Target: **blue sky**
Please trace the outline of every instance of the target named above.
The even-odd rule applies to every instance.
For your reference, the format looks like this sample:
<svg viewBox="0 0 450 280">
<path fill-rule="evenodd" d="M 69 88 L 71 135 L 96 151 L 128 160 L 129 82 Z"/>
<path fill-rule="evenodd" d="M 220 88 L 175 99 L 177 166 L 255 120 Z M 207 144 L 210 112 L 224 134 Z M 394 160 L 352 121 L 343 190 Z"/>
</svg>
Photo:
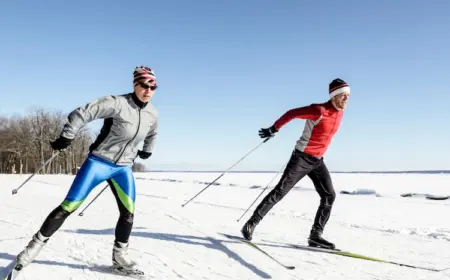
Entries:
<svg viewBox="0 0 450 280">
<path fill-rule="evenodd" d="M 136 65 L 147 65 L 155 70 L 160 87 L 152 101 L 160 111 L 160 134 L 152 158 L 145 162 L 149 169 L 225 170 L 262 141 L 258 136 L 258 129 L 269 126 L 288 109 L 328 100 L 328 83 L 337 76 L 346 80 L 352 88 L 352 94 L 341 127 L 324 158 L 330 170 L 393 170 L 450 169 L 449 95 L 450 35 L 449 1 L 340 1 L 333 4 L 309 1 L 268 1 L 264 0 L 196 1 L 20 1 L 2 1 L 0 5 L 0 90 L 2 115 L 23 114 L 31 107 L 38 106 L 67 112 L 100 96 L 125 93 L 132 90 L 132 71 Z M 277 170 L 284 165 L 303 129 L 304 121 L 294 120 L 281 129 L 278 135 L 259 148 L 237 166 L 234 170 Z M 99 122 L 93 122 L 92 129 L 99 130 Z"/>
</svg>

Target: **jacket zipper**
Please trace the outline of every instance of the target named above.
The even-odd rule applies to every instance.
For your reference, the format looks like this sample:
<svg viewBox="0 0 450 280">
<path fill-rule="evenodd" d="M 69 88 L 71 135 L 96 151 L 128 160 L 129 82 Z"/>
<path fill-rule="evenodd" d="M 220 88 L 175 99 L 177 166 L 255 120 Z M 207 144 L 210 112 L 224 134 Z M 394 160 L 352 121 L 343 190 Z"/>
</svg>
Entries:
<svg viewBox="0 0 450 280">
<path fill-rule="evenodd" d="M 136 132 L 132 139 L 128 141 L 124 148 L 123 149 L 121 153 L 115 162 L 117 165 L 117 163 L 120 159 L 125 151 L 127 147 L 136 137 L 138 133 L 140 128 L 141 116 L 141 108 L 139 108 L 139 114 L 138 127 Z"/>
</svg>

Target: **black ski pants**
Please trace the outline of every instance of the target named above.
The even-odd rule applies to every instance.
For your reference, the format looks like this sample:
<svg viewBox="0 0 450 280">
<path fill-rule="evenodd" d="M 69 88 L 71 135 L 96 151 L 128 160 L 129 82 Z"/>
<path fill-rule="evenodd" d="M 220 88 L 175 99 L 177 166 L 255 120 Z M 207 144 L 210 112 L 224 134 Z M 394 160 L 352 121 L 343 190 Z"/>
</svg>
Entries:
<svg viewBox="0 0 450 280">
<path fill-rule="evenodd" d="M 252 219 L 258 224 L 263 218 L 272 208 L 278 202 L 306 175 L 311 179 L 320 197 L 320 204 L 317 210 L 312 230 L 321 234 L 330 216 L 333 203 L 335 199 L 335 193 L 329 172 L 322 158 L 320 159 L 295 149 L 294 150 L 280 180 L 273 190 L 264 198 L 255 210 Z"/>
</svg>

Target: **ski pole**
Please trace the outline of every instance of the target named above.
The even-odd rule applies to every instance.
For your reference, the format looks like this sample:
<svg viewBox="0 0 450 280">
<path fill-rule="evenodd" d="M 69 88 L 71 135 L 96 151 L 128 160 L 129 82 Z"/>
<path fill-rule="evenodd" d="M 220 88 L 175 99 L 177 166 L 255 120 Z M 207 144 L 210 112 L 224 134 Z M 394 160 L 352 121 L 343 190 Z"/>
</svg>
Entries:
<svg viewBox="0 0 450 280">
<path fill-rule="evenodd" d="M 259 144 L 234 164 L 219 176 L 213 181 L 210 183 L 204 188 L 189 200 L 184 204 L 181 206 L 183 207 L 187 205 L 187 204 L 199 195 L 213 184 L 224 175 L 241 161 L 255 150 L 261 145 L 266 142 L 274 136 L 272 136 L 267 138 L 264 141 Z"/>
<path fill-rule="evenodd" d="M 97 195 L 83 210 L 77 215 L 82 216 L 85 214 L 83 212 L 99 197 L 106 189 L 109 185 L 108 183 L 98 195 L 97 193 Z"/>
<path fill-rule="evenodd" d="M 37 174 L 49 163 L 58 155 L 60 151 L 56 151 L 58 152 L 52 154 L 52 155 L 47 161 L 43 163 L 37 171 L 31 175 L 17 188 L 12 190 L 12 195 L 17 194 L 18 190 L 24 186 L 31 178 Z"/>
<path fill-rule="evenodd" d="M 263 190 L 253 202 L 242 215 L 237 221 L 238 222 L 240 221 L 253 205 L 265 191 L 269 186 L 272 182 L 279 174 L 285 167 L 287 165 L 284 165 L 271 180 Z"/>
</svg>

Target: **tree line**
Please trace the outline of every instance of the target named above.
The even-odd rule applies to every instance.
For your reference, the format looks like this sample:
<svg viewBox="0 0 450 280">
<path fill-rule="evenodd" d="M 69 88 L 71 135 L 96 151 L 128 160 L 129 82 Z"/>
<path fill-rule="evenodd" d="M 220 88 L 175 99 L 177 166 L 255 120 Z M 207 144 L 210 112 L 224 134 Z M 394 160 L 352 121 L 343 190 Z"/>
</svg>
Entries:
<svg viewBox="0 0 450 280">
<path fill-rule="evenodd" d="M 29 110 L 27 115 L 0 116 L 0 173 L 17 174 L 25 174 L 34 173 L 52 156 L 53 151 L 49 143 L 58 137 L 64 124 L 67 120 L 67 115 L 60 111 L 52 111 L 38 107 Z M 89 147 L 95 139 L 97 133 L 92 133 L 87 127 L 83 127 L 79 132 L 68 149 L 60 153 L 39 172 L 39 174 L 75 174 L 87 156 L 89 151 Z M 140 163 L 135 163 L 132 169 L 136 172 L 141 172 L 145 171 L 145 166 Z"/>
</svg>

